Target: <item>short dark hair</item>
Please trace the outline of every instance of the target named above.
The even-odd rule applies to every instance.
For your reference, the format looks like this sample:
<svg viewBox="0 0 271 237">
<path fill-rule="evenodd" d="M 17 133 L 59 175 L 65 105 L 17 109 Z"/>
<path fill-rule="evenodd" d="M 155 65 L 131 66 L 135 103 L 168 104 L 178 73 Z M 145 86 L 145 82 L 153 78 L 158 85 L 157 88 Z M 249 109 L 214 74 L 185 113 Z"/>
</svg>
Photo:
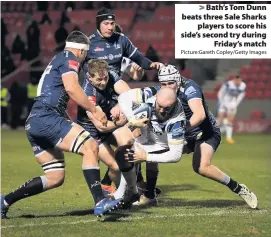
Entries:
<svg viewBox="0 0 271 237">
<path fill-rule="evenodd" d="M 90 40 L 89 39 L 85 34 L 80 31 L 72 31 L 68 36 L 66 40 L 66 42 L 72 42 L 77 43 L 88 44 L 86 45 L 90 44 Z"/>
<path fill-rule="evenodd" d="M 99 76 L 101 76 L 106 72 L 108 72 L 108 63 L 104 60 L 96 59 L 92 59 L 88 61 L 88 72 L 91 77 L 94 77 L 97 72 Z"/>
</svg>

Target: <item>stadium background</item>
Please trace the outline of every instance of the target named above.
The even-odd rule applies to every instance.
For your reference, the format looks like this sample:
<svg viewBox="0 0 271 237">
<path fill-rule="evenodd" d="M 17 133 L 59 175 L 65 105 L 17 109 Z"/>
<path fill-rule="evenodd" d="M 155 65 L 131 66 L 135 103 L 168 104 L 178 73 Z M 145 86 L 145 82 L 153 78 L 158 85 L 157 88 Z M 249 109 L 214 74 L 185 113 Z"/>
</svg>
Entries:
<svg viewBox="0 0 271 237">
<path fill-rule="evenodd" d="M 140 51 L 153 60 L 177 65 L 184 76 L 190 77 L 202 86 L 210 108 L 212 112 L 216 114 L 217 98 L 217 92 L 224 81 L 230 79 L 238 73 L 247 84 L 247 92 L 246 97 L 239 107 L 234 129 L 238 132 L 270 132 L 271 108 L 271 59 L 231 60 L 178 60 L 174 59 L 174 14 L 174 2 L 120 2 L 116 1 L 108 2 L 34 2 L 1 2 L 1 85 L 10 89 L 14 82 L 18 82 L 22 88 L 26 86 L 29 81 L 38 82 L 42 72 L 52 57 L 64 47 L 64 42 L 68 33 L 75 29 L 79 29 L 88 35 L 95 31 L 96 26 L 95 19 L 97 10 L 103 6 L 114 9 L 117 23 L 122 27 L 123 31 Z M 148 71 L 139 86 L 156 83 L 156 70 Z M 20 103 L 20 107 L 27 105 L 26 99 L 16 98 L 16 102 L 11 98 L 11 103 Z M 70 101 L 70 110 L 74 118 L 76 109 Z M 28 113 L 23 111 L 22 119 Z M 11 113 L 9 113 L 9 122 L 11 119 Z M 27 96 L 26 91 L 22 89 Z"/>
</svg>

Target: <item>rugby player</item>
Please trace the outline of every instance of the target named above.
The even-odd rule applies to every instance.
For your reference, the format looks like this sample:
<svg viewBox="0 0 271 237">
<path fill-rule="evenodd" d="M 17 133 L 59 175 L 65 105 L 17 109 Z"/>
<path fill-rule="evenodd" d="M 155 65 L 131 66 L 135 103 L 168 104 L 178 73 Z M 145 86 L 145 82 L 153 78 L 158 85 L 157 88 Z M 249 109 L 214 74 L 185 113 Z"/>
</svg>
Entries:
<svg viewBox="0 0 271 237">
<path fill-rule="evenodd" d="M 246 201 L 249 206 L 254 209 L 257 208 L 258 202 L 256 195 L 247 188 L 245 184 L 240 184 L 234 180 L 211 163 L 213 156 L 221 141 L 220 130 L 213 115 L 209 110 L 202 91 L 200 87 L 193 80 L 182 77 L 176 67 L 172 65 L 168 65 L 160 69 L 158 73 L 158 78 L 162 88 L 168 87 L 173 89 L 177 92 L 179 100 L 181 100 L 186 117 L 186 130 L 185 137 L 187 144 L 184 148 L 184 153 L 188 153 L 193 152 L 193 159 L 192 164 L 194 171 L 204 177 L 211 179 L 228 187 L 233 192 L 237 194 Z"/>
<path fill-rule="evenodd" d="M 121 65 L 123 57 L 130 59 L 144 69 L 159 69 L 161 65 L 159 62 L 153 62 L 141 54 L 128 38 L 128 37 L 121 33 L 115 32 L 116 18 L 112 10 L 104 8 L 97 12 L 96 21 L 97 30 L 90 36 L 90 48 L 87 55 L 86 62 L 90 59 L 102 59 L 107 61 L 109 65 L 110 70 L 114 70 L 118 75 L 121 75 Z M 87 62 L 84 66 L 85 75 L 86 77 L 87 69 Z"/>
<path fill-rule="evenodd" d="M 219 103 L 218 110 L 218 116 L 217 120 L 218 126 L 222 127 L 223 126 L 225 127 L 226 135 L 226 142 L 230 144 L 234 144 L 235 142 L 232 138 L 233 127 L 233 123 L 237 110 L 238 107 L 245 96 L 246 85 L 239 76 L 240 75 L 236 75 L 234 79 L 227 82 L 223 84 L 218 93 L 218 99 Z"/>
<path fill-rule="evenodd" d="M 99 145 L 99 150 L 98 154 L 100 158 L 110 169 L 109 176 L 118 187 L 120 181 L 119 170 L 114 158 L 114 151 L 110 145 L 117 145 L 117 141 L 114 135 L 114 131 L 119 127 L 123 126 L 127 121 L 124 115 L 120 114 L 120 109 L 118 103 L 118 95 L 129 90 L 130 89 L 127 83 L 120 78 L 114 71 L 108 71 L 108 65 L 105 60 L 93 59 L 88 61 L 88 80 L 85 79 L 82 87 L 91 102 L 92 101 L 96 106 L 97 110 L 101 110 L 106 114 L 108 121 L 107 126 L 105 126 L 90 113 L 86 114 L 85 109 L 79 106 L 78 111 L 77 123 L 82 126 L 85 130 L 89 132 L 92 137 L 95 138 Z M 112 192 L 113 190 L 107 190 Z"/>
<path fill-rule="evenodd" d="M 127 183 L 128 187 L 123 199 L 124 205 L 128 205 L 132 202 L 137 201 L 139 198 L 138 191 L 136 185 L 136 179 L 134 163 L 146 162 L 149 164 L 156 164 L 149 171 L 158 174 L 157 163 L 171 163 L 178 162 L 181 158 L 184 143 L 185 125 L 185 117 L 180 99 L 177 99 L 176 92 L 169 88 L 165 88 L 159 91 L 156 96 L 151 96 L 155 93 L 149 88 L 145 88 L 143 89 L 134 89 L 124 93 L 119 96 L 119 103 L 122 111 L 128 120 L 128 125 L 134 128 L 140 128 L 140 134 L 135 138 L 133 132 L 127 133 L 125 137 L 129 140 L 128 145 L 119 146 L 115 152 L 115 157 L 121 171 Z M 142 102 L 149 104 L 151 110 L 150 117 L 146 117 L 141 119 L 135 119 L 135 115 L 139 104 Z M 156 178 L 150 182 L 145 194 L 152 204 L 156 204 L 157 202 L 155 195 Z M 133 144 L 133 148 L 131 148 L 131 144 Z"/>
<path fill-rule="evenodd" d="M 11 205 L 22 199 L 30 197 L 60 186 L 63 184 L 65 176 L 65 164 L 63 151 L 68 152 L 72 152 L 83 156 L 82 167 L 84 176 L 95 203 L 94 214 L 98 216 L 110 211 L 117 206 L 120 200 L 112 200 L 105 197 L 102 191 L 100 181 L 100 170 L 98 162 L 98 149 L 96 141 L 91 137 L 89 133 L 77 124 L 73 123 L 65 118 L 65 111 L 69 98 L 73 99 L 77 104 L 84 108 L 87 113 L 91 113 L 95 118 L 106 126 L 107 120 L 106 115 L 97 109 L 88 99 L 78 82 L 78 73 L 80 65 L 85 59 L 89 46 L 89 38 L 80 31 L 74 31 L 67 37 L 65 49 L 54 57 L 46 68 L 40 80 L 34 104 L 26 121 L 25 128 L 27 136 L 33 150 L 36 160 L 41 166 L 44 172 L 44 175 L 32 178 L 7 195 L 1 195 L 1 218 L 7 218 L 6 214 Z"/>
</svg>

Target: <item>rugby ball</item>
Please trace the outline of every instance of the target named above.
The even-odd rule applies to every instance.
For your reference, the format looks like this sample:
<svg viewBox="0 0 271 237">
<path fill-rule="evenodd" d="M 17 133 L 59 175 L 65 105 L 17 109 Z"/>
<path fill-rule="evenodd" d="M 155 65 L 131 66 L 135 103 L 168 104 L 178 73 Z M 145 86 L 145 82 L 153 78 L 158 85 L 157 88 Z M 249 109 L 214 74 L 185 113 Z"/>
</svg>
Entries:
<svg viewBox="0 0 271 237">
<path fill-rule="evenodd" d="M 137 104 L 133 104 L 133 113 L 135 117 L 135 119 L 139 119 L 146 118 L 144 117 L 150 118 L 152 113 L 152 109 L 150 105 L 146 103 L 139 103 Z"/>
</svg>

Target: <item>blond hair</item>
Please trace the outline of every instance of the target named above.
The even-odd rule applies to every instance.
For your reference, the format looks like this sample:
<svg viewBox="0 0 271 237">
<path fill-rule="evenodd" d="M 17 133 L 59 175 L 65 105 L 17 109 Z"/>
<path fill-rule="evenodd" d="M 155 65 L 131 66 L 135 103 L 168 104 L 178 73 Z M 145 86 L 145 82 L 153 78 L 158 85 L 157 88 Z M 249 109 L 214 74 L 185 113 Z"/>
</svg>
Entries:
<svg viewBox="0 0 271 237">
<path fill-rule="evenodd" d="M 108 63 L 104 60 L 96 59 L 92 59 L 88 61 L 88 72 L 91 77 L 94 77 L 96 73 L 97 74 L 100 76 L 104 75 L 107 71 L 108 73 Z"/>
</svg>

